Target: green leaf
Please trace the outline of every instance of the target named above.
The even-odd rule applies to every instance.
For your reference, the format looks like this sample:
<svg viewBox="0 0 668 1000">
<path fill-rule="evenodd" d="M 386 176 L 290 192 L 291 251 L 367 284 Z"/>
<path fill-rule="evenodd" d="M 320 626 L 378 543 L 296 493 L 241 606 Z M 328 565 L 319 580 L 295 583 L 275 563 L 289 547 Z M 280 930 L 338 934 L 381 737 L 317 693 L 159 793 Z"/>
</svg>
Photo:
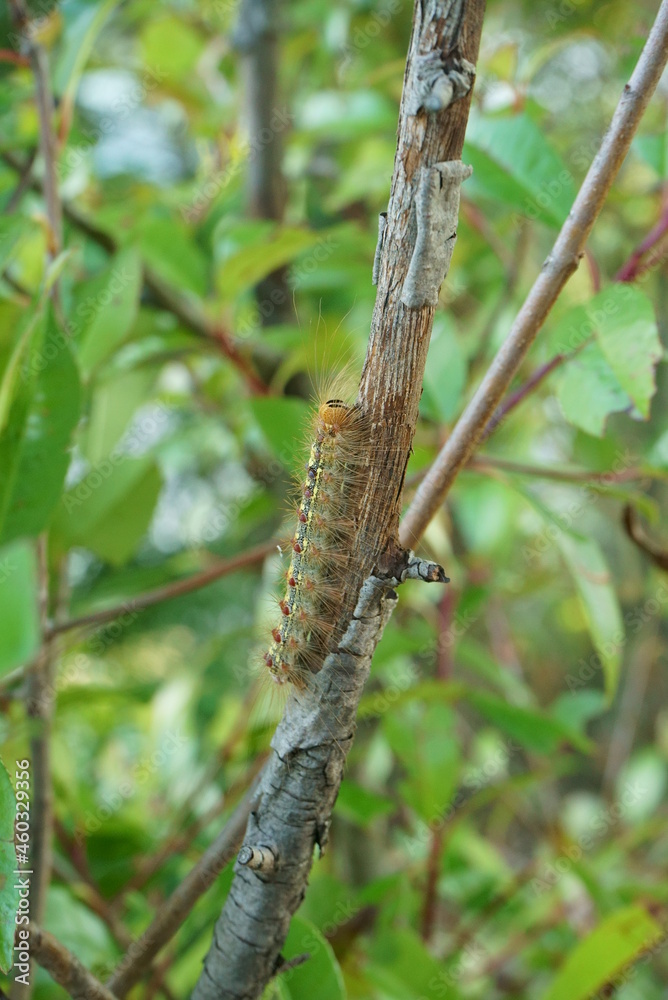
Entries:
<svg viewBox="0 0 668 1000">
<path fill-rule="evenodd" d="M 633 905 L 617 911 L 602 921 L 596 929 L 573 949 L 542 1000 L 587 1000 L 597 994 L 627 966 L 663 939 L 664 931 L 642 906 Z"/>
<path fill-rule="evenodd" d="M 107 18 L 119 0 L 104 0 L 96 5 L 87 5 L 75 12 L 72 21 L 68 18 L 65 27 L 63 40 L 58 49 L 59 54 L 53 74 L 54 91 L 65 104 L 72 104 L 83 72 L 93 49 L 96 40 Z"/>
<path fill-rule="evenodd" d="M 369 826 L 377 817 L 391 813 L 394 808 L 394 803 L 390 798 L 383 796 L 364 788 L 348 778 L 342 785 L 336 803 L 336 813 L 363 827 Z"/>
<path fill-rule="evenodd" d="M 99 464 L 109 457 L 139 407 L 150 398 L 149 391 L 155 379 L 155 371 L 150 367 L 140 367 L 115 377 L 95 380 L 89 418 L 85 430 L 85 438 L 82 450 L 92 465 Z"/>
<path fill-rule="evenodd" d="M 47 898 L 44 926 L 87 967 L 107 967 L 118 960 L 118 949 L 107 927 L 100 917 L 88 906 L 75 897 L 74 892 L 68 887 L 55 884 L 50 886 Z M 128 852 L 136 849 L 131 830 L 126 826 L 124 830 L 126 837 L 124 841 L 116 837 L 116 844 L 124 844 Z M 107 858 L 111 852 L 111 845 L 108 839 L 106 843 Z M 93 838 L 87 837 L 87 846 Z"/>
<path fill-rule="evenodd" d="M 118 253 L 101 273 L 78 288 L 71 319 L 73 332 L 78 333 L 79 358 L 82 369 L 87 376 L 102 362 L 112 355 L 130 334 L 137 315 L 142 276 L 141 262 L 135 249 L 125 249 Z"/>
<path fill-rule="evenodd" d="M 282 974 L 277 981 L 280 985 L 280 993 L 272 992 L 276 984 L 271 984 L 264 996 L 267 998 L 279 996 L 288 1000 L 299 1000 L 306 997 L 316 997 L 320 1000 L 345 1000 L 346 992 L 342 973 L 331 945 L 315 926 L 301 916 L 293 916 L 290 928 L 282 953 L 287 960 L 303 955 L 308 954 L 308 960 Z"/>
<path fill-rule="evenodd" d="M 201 296 L 207 292 L 209 277 L 209 259 L 193 239 L 188 227 L 174 219 L 168 218 L 150 218 L 137 224 L 135 234 L 139 239 L 139 248 L 143 259 L 163 280 L 179 289 L 189 291 Z"/>
<path fill-rule="evenodd" d="M 550 709 L 552 717 L 573 728 L 584 733 L 589 722 L 606 711 L 606 699 L 601 691 L 590 688 L 579 690 L 563 692 L 552 704 Z"/>
<path fill-rule="evenodd" d="M 298 127 L 317 136 L 322 135 L 328 143 L 351 138 L 366 138 L 375 134 L 387 134 L 387 130 L 393 132 L 396 127 L 396 107 L 388 98 L 376 90 L 366 87 L 361 90 L 354 91 L 332 90 L 320 90 L 310 94 L 302 101 L 298 119 Z"/>
<path fill-rule="evenodd" d="M 158 17 L 149 19 L 141 35 L 141 47 L 145 66 L 159 66 L 161 74 L 172 80 L 179 80 L 195 72 L 196 63 L 203 51 L 204 39 L 189 27 L 182 18 L 172 17 Z"/>
<path fill-rule="evenodd" d="M 382 996 L 384 1000 L 435 1000 L 440 997 L 444 1000 L 457 1000 L 460 994 L 456 987 L 458 976 L 457 971 L 450 971 L 432 956 L 414 931 L 407 929 L 397 931 L 381 926 L 373 936 L 369 946 L 369 955 L 365 969 L 368 979 L 379 988 L 373 995 Z"/>
<path fill-rule="evenodd" d="M 446 320 L 444 312 L 436 312 L 424 378 L 424 389 L 420 405 L 422 412 L 438 421 L 449 422 L 458 413 L 461 398 L 466 382 L 467 366 L 458 340 L 451 323 Z"/>
<path fill-rule="evenodd" d="M 19 215 L 0 216 L 0 273 L 4 271 L 18 242 L 23 234 L 35 225 L 28 219 Z"/>
<path fill-rule="evenodd" d="M 78 373 L 67 342 L 57 327 L 53 313 L 49 311 L 43 337 L 36 338 L 30 364 L 10 412 L 7 425 L 0 438 L 0 466 L 4 470 L 0 484 L 0 542 L 6 542 L 23 535 L 38 535 L 46 525 L 57 503 L 69 463 L 69 443 L 80 414 L 80 390 Z"/>
<path fill-rule="evenodd" d="M 0 677 L 33 657 L 40 643 L 37 601 L 37 573 L 33 545 L 21 539 L 0 549 L 0 605 L 2 612 L 0 619 Z"/>
<path fill-rule="evenodd" d="M 32 384 L 29 377 L 31 369 L 31 353 L 35 340 L 40 345 L 44 334 L 45 314 L 42 306 L 38 303 L 34 309 L 25 314 L 3 373 L 0 385 L 0 433 L 4 432 L 8 424 L 12 407 L 21 400 L 24 407 L 28 407 L 31 394 Z"/>
<path fill-rule="evenodd" d="M 252 287 L 269 274 L 278 268 L 294 260 L 297 256 L 317 243 L 323 234 L 302 229 L 274 226 L 271 231 L 265 235 L 261 242 L 240 249 L 221 260 L 220 243 L 218 249 L 217 289 L 224 300 L 231 301 L 238 295 Z"/>
<path fill-rule="evenodd" d="M 302 400 L 292 398 L 270 397 L 253 397 L 250 402 L 252 413 L 275 454 L 288 471 L 295 467 L 295 456 L 303 456 L 305 452 L 306 430 L 308 423 L 309 406 Z"/>
<path fill-rule="evenodd" d="M 455 718 L 450 706 L 438 703 L 433 703 L 426 706 L 413 706 L 407 711 L 389 716 L 384 721 L 384 730 L 392 747 L 408 774 L 408 780 L 400 783 L 400 793 L 405 800 L 426 823 L 442 813 L 451 800 L 459 776 L 460 756 L 459 744 L 455 736 Z"/>
<path fill-rule="evenodd" d="M 583 536 L 565 527 L 563 521 L 539 500 L 535 494 L 514 484 L 514 486 L 544 519 L 557 529 L 552 535 L 572 575 L 586 623 L 602 664 L 608 701 L 613 697 L 617 686 L 621 654 L 625 639 L 622 616 L 617 597 L 604 556 L 597 541 Z M 586 493 L 576 512 L 580 512 L 589 497 Z M 569 515 L 568 524 L 572 523 L 573 515 Z"/>
<path fill-rule="evenodd" d="M 490 117 L 472 114 L 468 125 L 463 158 L 473 166 L 473 177 L 467 183 L 467 193 L 477 192 L 531 219 L 536 219 L 558 228 L 564 221 L 570 210 L 575 194 L 572 178 L 563 161 L 548 143 L 543 133 L 535 123 L 524 114 L 508 117 Z"/>
<path fill-rule="evenodd" d="M 628 410 L 633 406 L 631 400 L 620 384 L 597 343 L 591 341 L 576 356 L 567 361 L 562 370 L 562 375 L 557 388 L 557 397 L 565 418 L 572 424 L 593 435 L 600 437 L 604 434 L 607 417 L 612 413 Z"/>
<path fill-rule="evenodd" d="M 652 303 L 642 291 L 629 285 L 619 283 L 601 293 L 589 302 L 588 310 L 593 317 L 601 317 L 595 327 L 597 337 L 601 350 L 623 391 L 626 392 L 644 418 L 649 416 L 650 400 L 656 391 L 655 368 L 663 353 Z M 601 316 L 601 308 L 604 304 L 605 312 Z"/>
<path fill-rule="evenodd" d="M 528 749 L 545 754 L 553 753 L 560 745 L 566 743 L 584 752 L 591 752 L 592 744 L 577 730 L 537 710 L 513 705 L 494 696 L 484 693 L 471 691 L 466 698 L 482 715 Z"/>
<path fill-rule="evenodd" d="M 594 539 L 561 531 L 556 534 L 555 540 L 572 575 L 592 640 L 602 663 L 608 702 L 612 700 L 617 688 L 623 646 L 625 641 L 625 635 L 621 611 L 615 590 L 611 582 L 609 570 L 599 545 Z"/>
<path fill-rule="evenodd" d="M 17 868 L 17 858 L 14 843 L 14 822 L 16 814 L 16 801 L 11 779 L 2 761 L 0 761 L 0 970 L 8 973 L 14 962 L 14 936 L 16 928 L 15 920 L 19 901 L 17 878 L 14 873 Z"/>
<path fill-rule="evenodd" d="M 82 545 L 113 565 L 122 565 L 133 555 L 149 525 L 161 486 L 161 477 L 157 467 L 149 456 L 133 459 L 120 455 L 97 465 L 74 487 L 64 495 L 54 527 L 65 546 Z"/>
</svg>

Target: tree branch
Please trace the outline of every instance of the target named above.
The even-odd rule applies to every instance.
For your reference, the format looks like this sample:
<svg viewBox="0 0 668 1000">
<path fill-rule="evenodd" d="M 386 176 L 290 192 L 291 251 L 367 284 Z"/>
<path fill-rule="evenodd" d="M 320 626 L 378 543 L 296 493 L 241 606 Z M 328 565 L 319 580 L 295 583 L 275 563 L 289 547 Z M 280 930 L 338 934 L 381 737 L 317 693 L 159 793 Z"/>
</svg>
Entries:
<svg viewBox="0 0 668 1000">
<path fill-rule="evenodd" d="M 569 277 L 574 273 L 583 254 L 586 242 L 630 145 L 639 123 L 668 60 L 668 0 L 663 0 L 643 52 L 618 104 L 609 129 L 589 170 L 568 217 L 506 340 L 498 352 L 479 388 L 459 419 L 452 433 L 418 490 L 402 522 L 400 536 L 403 545 L 414 546 L 446 496 L 455 479 L 482 439 L 486 427 Z"/>
<path fill-rule="evenodd" d="M 187 915 L 204 892 L 210 887 L 238 849 L 249 814 L 258 794 L 258 779 L 238 806 L 219 835 L 168 900 L 160 908 L 153 921 L 144 933 L 129 949 L 107 983 L 107 988 L 120 1000 L 150 967 L 154 958 L 164 945 L 176 934 Z"/>
<path fill-rule="evenodd" d="M 194 1000 L 247 1000 L 259 996 L 267 982 L 285 964 L 280 955 L 292 915 L 302 900 L 316 845 L 324 849 L 346 757 L 354 736 L 356 711 L 373 652 L 397 600 L 393 588 L 408 577 L 445 580 L 441 568 L 413 559 L 398 545 L 397 534 L 404 475 L 415 427 L 435 303 L 454 243 L 460 183 L 467 173 L 460 160 L 482 24 L 484 0 L 417 0 L 403 91 L 391 196 L 375 267 L 378 289 L 367 356 L 358 394 L 358 405 L 369 423 L 368 462 L 355 542 L 347 556 L 345 592 L 332 650 L 313 680 L 313 690 L 292 696 L 272 742 L 272 751 L 244 840 L 245 856 L 273 856 L 273 870 L 255 870 L 237 860 L 233 885 L 214 933 L 214 940 L 193 995 Z"/>
<path fill-rule="evenodd" d="M 66 947 L 50 934 L 31 921 L 29 928 L 31 953 L 41 966 L 50 974 L 54 981 L 64 988 L 73 1000 L 116 1000 L 114 994 L 95 978 Z"/>
</svg>

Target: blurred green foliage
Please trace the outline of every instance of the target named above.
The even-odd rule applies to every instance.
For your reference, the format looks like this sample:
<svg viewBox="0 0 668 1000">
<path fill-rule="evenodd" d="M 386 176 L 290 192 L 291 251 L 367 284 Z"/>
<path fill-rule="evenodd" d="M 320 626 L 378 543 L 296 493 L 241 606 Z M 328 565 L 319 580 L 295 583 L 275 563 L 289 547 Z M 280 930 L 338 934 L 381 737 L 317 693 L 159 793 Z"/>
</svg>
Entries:
<svg viewBox="0 0 668 1000">
<path fill-rule="evenodd" d="M 1 61 L 0 170 L 0 589 L 1 755 L 8 768 L 30 753 L 21 668 L 40 646 L 35 539 L 48 537 L 50 616 L 60 622 L 118 606 L 115 620 L 62 633 L 56 646 L 53 758 L 56 821 L 54 871 L 45 924 L 102 979 L 124 953 L 113 920 L 136 939 L 212 840 L 249 783 L 281 710 L 260 681 L 258 650 L 270 625 L 280 560 L 273 556 L 188 594 L 134 611 L 133 599 L 286 532 L 291 476 L 304 462 L 305 384 L 363 356 L 375 292 L 370 280 L 378 213 L 387 205 L 411 8 L 404 0 L 290 3 L 282 10 L 275 129 L 283 144 L 288 198 L 283 222 L 246 219 L 244 181 L 263 136 L 246 135 L 239 56 L 230 42 L 239 4 L 233 0 L 67 0 L 34 6 L 34 35 L 48 50 L 59 132 L 58 179 L 65 206 L 64 256 L 48 266 L 41 161 L 18 193 L 19 171 L 39 144 L 34 82 L 29 68 Z M 665 522 L 668 445 L 664 344 L 668 310 L 665 243 L 657 242 L 630 284 L 615 279 L 664 213 L 668 163 L 665 87 L 656 95 L 577 271 L 527 360 L 514 388 L 552 362 L 551 373 L 500 424 L 426 533 L 423 550 L 447 567 L 449 588 L 407 586 L 375 659 L 326 857 L 317 863 L 285 955 L 313 954 L 271 987 L 277 998 L 585 1000 L 616 979 L 618 1000 L 660 1000 L 666 979 L 668 711 L 666 574 L 627 538 L 620 519 L 626 503 L 640 510 L 656 546 L 668 548 Z M 507 332 L 566 215 L 656 12 L 653 3 L 491 0 L 464 157 L 475 169 L 464 189 L 457 250 L 435 323 L 409 480 L 428 465 Z M 164 980 L 175 997 L 192 989 L 230 882 L 229 870 L 189 914 L 169 950 Z M 256 299 L 255 284 L 285 266 L 291 319 L 272 325 L 273 303 Z M 36 971 L 36 1000 L 65 996 L 43 971 Z M 10 22 L 2 13 L 0 48 L 17 50 Z M 248 370 L 267 381 L 268 395 L 254 394 Z M 47 305 L 48 286 L 58 279 L 58 308 Z"/>
</svg>

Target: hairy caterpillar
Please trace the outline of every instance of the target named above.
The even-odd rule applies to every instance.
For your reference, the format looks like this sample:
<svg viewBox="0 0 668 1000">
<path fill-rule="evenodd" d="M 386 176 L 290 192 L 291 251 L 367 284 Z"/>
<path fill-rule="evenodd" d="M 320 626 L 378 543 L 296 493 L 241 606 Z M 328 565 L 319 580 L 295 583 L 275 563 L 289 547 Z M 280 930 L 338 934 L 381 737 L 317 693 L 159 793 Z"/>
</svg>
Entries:
<svg viewBox="0 0 668 1000">
<path fill-rule="evenodd" d="M 281 621 L 272 631 L 272 641 L 263 658 L 274 681 L 280 684 L 289 682 L 302 691 L 327 653 L 342 600 L 343 574 L 351 551 L 359 499 L 366 472 L 363 444 L 366 437 L 366 422 L 360 408 L 334 397 L 319 405 L 297 517 L 297 525 L 291 545 L 291 560 L 286 575 L 286 593 L 280 601 Z"/>
</svg>

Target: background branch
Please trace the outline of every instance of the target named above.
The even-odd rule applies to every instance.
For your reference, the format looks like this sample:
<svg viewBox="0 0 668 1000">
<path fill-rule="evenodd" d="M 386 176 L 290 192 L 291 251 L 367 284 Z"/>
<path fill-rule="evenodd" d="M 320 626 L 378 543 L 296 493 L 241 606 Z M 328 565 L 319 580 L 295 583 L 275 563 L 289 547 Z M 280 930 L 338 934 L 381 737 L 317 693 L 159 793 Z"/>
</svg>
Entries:
<svg viewBox="0 0 668 1000">
<path fill-rule="evenodd" d="M 116 1000 L 113 994 L 88 971 L 69 950 L 52 935 L 31 921 L 29 928 L 32 954 L 42 967 L 50 974 L 54 981 L 64 988 L 73 1000 Z"/>
<path fill-rule="evenodd" d="M 279 221 L 283 219 L 286 197 L 286 188 L 282 170 L 282 152 L 281 129 L 276 127 L 276 114 L 278 110 L 279 20 L 280 0 L 242 0 L 233 39 L 234 45 L 241 55 L 245 103 L 246 129 L 252 143 L 246 179 L 246 196 L 250 217 Z M 287 268 L 281 267 L 268 275 L 256 286 L 256 298 L 260 308 L 260 321 L 266 326 L 289 321 L 291 311 L 291 298 L 287 282 Z"/>
<path fill-rule="evenodd" d="M 32 795 L 30 861 L 30 907 L 32 918 L 39 922 L 43 919 L 52 869 L 53 793 L 51 770 L 51 742 L 54 706 L 53 684 L 54 650 L 52 638 L 48 632 L 49 608 L 49 568 L 47 535 L 42 533 L 36 541 L 39 592 L 38 597 L 41 645 L 28 673 L 26 712 L 29 724 Z M 27 8 L 21 0 L 10 0 L 10 8 L 14 25 L 21 40 L 21 46 L 28 58 L 35 82 L 40 151 L 43 163 L 44 189 L 49 233 L 47 243 L 47 261 L 55 259 L 62 248 L 62 218 L 57 177 L 57 152 L 53 118 L 54 102 L 50 84 L 48 57 L 44 49 L 32 36 Z M 15 980 L 12 987 L 12 1000 L 28 1000 L 33 990 L 33 978 L 29 971 L 26 982 Z M 57 305 L 57 282 L 49 289 L 53 304 Z M 25 179 L 20 178 L 19 191 Z"/>
<path fill-rule="evenodd" d="M 165 944 L 176 934 L 187 915 L 201 896 L 211 885 L 239 848 L 249 813 L 257 793 L 257 783 L 254 783 L 221 832 L 169 899 L 161 906 L 153 921 L 141 937 L 132 945 L 107 983 L 108 988 L 117 998 L 122 998 L 150 967 L 154 958 Z"/>
</svg>

